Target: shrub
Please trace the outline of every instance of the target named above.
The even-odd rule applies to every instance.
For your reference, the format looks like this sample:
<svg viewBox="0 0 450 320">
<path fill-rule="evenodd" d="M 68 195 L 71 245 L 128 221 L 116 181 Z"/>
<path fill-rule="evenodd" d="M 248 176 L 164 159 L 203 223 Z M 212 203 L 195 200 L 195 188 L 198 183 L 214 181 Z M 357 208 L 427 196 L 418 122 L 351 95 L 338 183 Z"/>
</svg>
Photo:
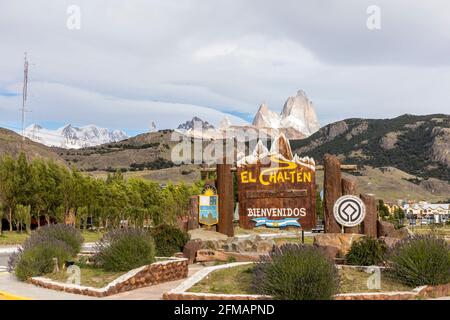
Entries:
<svg viewBox="0 0 450 320">
<path fill-rule="evenodd" d="M 39 243 L 54 240 L 59 240 L 67 244 L 70 256 L 72 257 L 77 255 L 80 251 L 84 240 L 79 230 L 71 226 L 63 224 L 51 224 L 42 227 L 33 232 L 29 238 L 25 241 L 23 247 L 24 249 L 32 247 Z"/>
<path fill-rule="evenodd" d="M 364 237 L 358 241 L 354 242 L 346 256 L 346 262 L 351 265 L 359 265 L 364 266 L 377 265 L 383 262 L 384 257 L 387 250 L 386 245 L 380 240 L 369 237 Z"/>
<path fill-rule="evenodd" d="M 31 277 L 38 276 L 52 272 L 55 267 L 55 261 L 52 259 L 57 258 L 58 266 L 60 267 L 69 259 L 71 258 L 70 249 L 67 244 L 59 240 L 54 240 L 41 243 L 17 253 L 18 260 L 16 260 L 15 271 L 15 275 L 19 280 L 24 281 Z"/>
<path fill-rule="evenodd" d="M 150 234 L 144 230 L 133 228 L 126 228 L 122 229 L 116 229 L 109 232 L 97 243 L 97 252 L 94 258 L 95 264 L 108 271 L 120 272 L 121 271 L 128 271 L 132 269 L 153 263 L 155 260 L 155 248 L 154 241 Z"/>
<path fill-rule="evenodd" d="M 71 259 L 79 253 L 83 240 L 79 230 L 69 226 L 59 224 L 57 225 L 48 225 L 41 228 L 32 233 L 28 239 L 24 243 L 21 249 L 10 256 L 8 263 L 8 269 L 10 272 L 14 271 L 18 279 L 24 281 L 30 277 L 42 275 L 53 271 L 55 264 L 53 258 L 56 258 L 60 267 L 67 261 Z"/>
<path fill-rule="evenodd" d="M 276 247 L 266 256 L 262 257 L 260 261 L 255 266 L 252 284 L 253 289 L 260 294 L 271 295 L 274 299 L 293 300 L 323 300 L 332 299 L 338 290 L 339 280 L 339 276 L 337 270 L 332 262 L 321 253 L 318 248 L 311 246 L 306 246 L 295 244 L 285 244 L 280 247 Z"/>
<path fill-rule="evenodd" d="M 166 224 L 164 224 L 159 226 L 152 229 L 151 233 L 155 241 L 156 245 L 156 252 L 157 256 L 164 257 L 169 257 L 178 252 L 182 251 L 185 245 L 189 240 L 190 237 L 188 233 L 184 232 L 177 228 Z"/>
<path fill-rule="evenodd" d="M 387 260 L 391 275 L 401 282 L 407 285 L 413 286 L 432 285 L 445 284 L 450 282 L 450 246 L 444 239 L 433 235 L 422 235 L 408 238 L 395 245 L 389 254 Z"/>
</svg>

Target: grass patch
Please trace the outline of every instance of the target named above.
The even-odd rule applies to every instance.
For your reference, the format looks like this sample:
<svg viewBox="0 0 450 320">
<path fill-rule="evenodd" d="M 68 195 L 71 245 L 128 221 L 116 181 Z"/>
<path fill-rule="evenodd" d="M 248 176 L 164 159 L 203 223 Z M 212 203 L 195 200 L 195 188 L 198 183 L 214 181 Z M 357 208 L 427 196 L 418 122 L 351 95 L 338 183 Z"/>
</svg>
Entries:
<svg viewBox="0 0 450 320">
<path fill-rule="evenodd" d="M 369 292 L 402 291 L 411 291 L 413 288 L 407 286 L 402 284 L 394 279 L 390 277 L 388 272 L 381 272 L 381 289 L 368 289 L 367 285 L 367 281 L 370 275 L 363 271 L 350 268 L 346 268 L 339 270 L 340 278 L 340 293 L 348 293 Z"/>
<path fill-rule="evenodd" d="M 187 291 L 191 292 L 219 294 L 256 294 L 251 288 L 253 265 L 245 265 L 214 271 Z M 386 291 L 411 291 L 413 288 L 406 286 L 391 278 L 387 272 L 382 272 L 381 277 L 381 290 L 367 288 L 367 281 L 370 275 L 366 272 L 350 268 L 339 269 L 340 279 L 340 286 L 339 293 L 377 292 Z"/>
<path fill-rule="evenodd" d="M 0 246 L 13 245 L 21 245 L 29 236 L 29 234 L 25 233 L 26 232 L 20 233 L 15 231 L 9 232 L 11 231 L 3 231 L 2 235 L 0 237 Z M 99 241 L 102 237 L 104 233 L 103 232 L 91 231 L 82 231 L 82 235 L 84 239 L 84 242 L 95 242 Z"/>
<path fill-rule="evenodd" d="M 2 235 L 0 237 L 0 245 L 17 245 L 21 244 L 27 239 L 29 235 L 26 233 L 21 233 L 14 231 L 3 231 Z"/>
<path fill-rule="evenodd" d="M 105 232 L 93 231 L 82 231 L 82 235 L 85 243 L 90 242 L 97 242 L 103 237 L 104 233 Z"/>
<path fill-rule="evenodd" d="M 256 294 L 250 289 L 251 285 L 253 265 L 244 265 L 215 271 L 211 273 L 191 288 L 190 287 L 189 292 L 193 292 L 231 294 Z"/>
<path fill-rule="evenodd" d="M 424 235 L 428 234 L 432 234 L 440 236 L 449 237 L 450 235 L 450 226 L 446 225 L 442 226 L 431 227 L 427 225 L 424 226 L 422 225 L 418 226 L 413 226 L 415 227 L 409 226 L 408 228 L 415 234 Z"/>
<path fill-rule="evenodd" d="M 81 274 L 81 285 L 90 287 L 101 288 L 105 286 L 117 278 L 126 273 L 127 272 L 112 272 L 106 271 L 102 269 L 91 266 L 82 265 L 80 266 Z M 56 281 L 65 283 L 70 275 L 63 271 L 59 271 L 59 272 L 48 274 L 44 276 L 48 278 Z"/>
</svg>

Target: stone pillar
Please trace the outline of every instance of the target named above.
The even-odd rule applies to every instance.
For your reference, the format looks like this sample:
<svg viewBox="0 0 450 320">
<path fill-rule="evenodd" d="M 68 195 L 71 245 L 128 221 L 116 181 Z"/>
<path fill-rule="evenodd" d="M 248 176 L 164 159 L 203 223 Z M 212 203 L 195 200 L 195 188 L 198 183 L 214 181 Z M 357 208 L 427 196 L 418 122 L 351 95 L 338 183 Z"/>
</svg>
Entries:
<svg viewBox="0 0 450 320">
<path fill-rule="evenodd" d="M 219 199 L 219 222 L 217 227 L 217 231 L 221 233 L 225 234 L 230 237 L 234 236 L 233 216 L 234 212 L 234 203 L 233 182 L 233 178 L 231 170 L 231 164 L 217 164 L 217 188 Z"/>
<path fill-rule="evenodd" d="M 371 195 L 361 194 L 360 197 L 364 203 L 366 208 L 366 215 L 363 224 L 363 231 L 365 235 L 370 236 L 376 238 L 377 236 L 377 225 L 378 217 L 377 210 L 376 201 L 375 197 Z"/>
<path fill-rule="evenodd" d="M 325 233 L 341 233 L 341 227 L 334 218 L 333 211 L 333 207 L 335 203 L 342 193 L 341 188 L 341 177 L 340 162 L 338 158 L 332 155 L 326 154 L 324 158 L 324 221 Z"/>
<path fill-rule="evenodd" d="M 347 178 L 341 178 L 342 195 L 356 195 L 356 184 L 355 180 Z M 351 233 L 358 234 L 362 233 L 361 226 L 362 225 L 357 225 L 359 226 L 351 227 L 344 227 L 345 233 Z"/>
</svg>

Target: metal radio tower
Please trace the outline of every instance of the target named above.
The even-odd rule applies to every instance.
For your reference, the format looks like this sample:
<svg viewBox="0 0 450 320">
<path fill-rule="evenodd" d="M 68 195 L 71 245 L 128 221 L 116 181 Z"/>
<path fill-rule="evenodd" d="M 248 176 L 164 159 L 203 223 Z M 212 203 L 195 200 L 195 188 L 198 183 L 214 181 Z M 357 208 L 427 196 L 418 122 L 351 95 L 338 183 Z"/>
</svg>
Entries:
<svg viewBox="0 0 450 320">
<path fill-rule="evenodd" d="M 25 112 L 29 112 L 25 108 L 25 104 L 27 99 L 28 81 L 28 66 L 29 66 L 27 58 L 27 54 L 25 51 L 24 60 L 24 74 L 23 89 L 22 102 L 21 113 L 22 133 L 22 141 L 25 141 L 25 134 L 24 136 L 25 130 Z"/>
</svg>

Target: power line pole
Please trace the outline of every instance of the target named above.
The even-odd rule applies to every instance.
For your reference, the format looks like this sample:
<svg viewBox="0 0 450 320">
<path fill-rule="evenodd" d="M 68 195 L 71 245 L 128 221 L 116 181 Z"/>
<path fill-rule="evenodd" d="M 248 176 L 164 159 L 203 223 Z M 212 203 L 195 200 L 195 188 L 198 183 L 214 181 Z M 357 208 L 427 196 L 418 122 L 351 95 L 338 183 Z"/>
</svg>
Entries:
<svg viewBox="0 0 450 320">
<path fill-rule="evenodd" d="M 25 108 L 25 104 L 27 99 L 28 85 L 28 66 L 29 66 L 27 57 L 27 53 L 25 51 L 24 58 L 24 72 L 23 89 L 22 102 L 21 113 L 22 133 L 22 150 L 23 148 L 23 144 L 25 141 L 25 112 L 29 112 Z"/>
</svg>

